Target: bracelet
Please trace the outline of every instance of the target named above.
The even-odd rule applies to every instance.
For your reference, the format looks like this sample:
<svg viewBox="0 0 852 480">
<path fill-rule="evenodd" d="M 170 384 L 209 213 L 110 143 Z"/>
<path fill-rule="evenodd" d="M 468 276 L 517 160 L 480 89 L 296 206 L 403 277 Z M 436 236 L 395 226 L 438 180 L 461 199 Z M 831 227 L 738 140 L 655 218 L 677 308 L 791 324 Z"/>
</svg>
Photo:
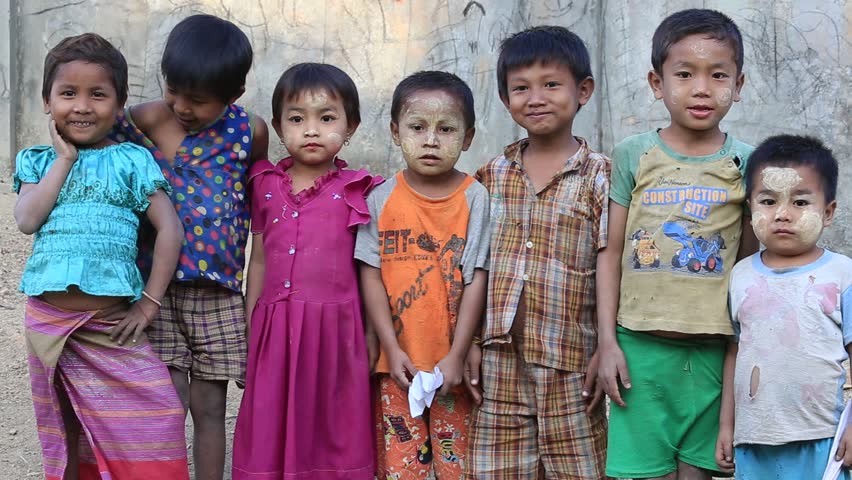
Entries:
<svg viewBox="0 0 852 480">
<path fill-rule="evenodd" d="M 142 294 L 143 296 L 155 304 L 159 307 L 162 307 L 162 303 L 144 290 L 143 289 Z"/>
<path fill-rule="evenodd" d="M 477 336 L 474 336 L 472 339 L 472 344 L 479 346 L 482 342 L 481 337 Z"/>
</svg>

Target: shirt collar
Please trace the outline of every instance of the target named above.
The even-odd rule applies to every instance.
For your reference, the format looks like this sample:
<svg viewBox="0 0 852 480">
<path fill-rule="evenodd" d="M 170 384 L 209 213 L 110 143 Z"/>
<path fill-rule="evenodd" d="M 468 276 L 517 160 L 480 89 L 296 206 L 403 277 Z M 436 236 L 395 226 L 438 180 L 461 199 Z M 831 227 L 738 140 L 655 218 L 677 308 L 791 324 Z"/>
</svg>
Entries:
<svg viewBox="0 0 852 480">
<path fill-rule="evenodd" d="M 580 144 L 576 153 L 566 160 L 564 167 L 556 175 L 563 175 L 572 171 L 579 169 L 585 161 L 590 152 L 588 145 L 585 139 L 576 136 L 574 137 Z M 523 167 L 521 155 L 523 151 L 529 144 L 529 139 L 525 138 L 511 144 L 504 149 L 504 157 L 511 163 Z"/>
</svg>

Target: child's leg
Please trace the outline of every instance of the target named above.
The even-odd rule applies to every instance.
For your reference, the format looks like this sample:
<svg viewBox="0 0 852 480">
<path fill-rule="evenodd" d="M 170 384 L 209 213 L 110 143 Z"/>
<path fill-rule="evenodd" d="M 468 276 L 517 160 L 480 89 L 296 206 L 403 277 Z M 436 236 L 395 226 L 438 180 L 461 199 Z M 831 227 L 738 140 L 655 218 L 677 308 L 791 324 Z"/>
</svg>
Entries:
<svg viewBox="0 0 852 480">
<path fill-rule="evenodd" d="M 413 419 L 410 414 L 407 392 L 402 390 L 386 373 L 378 376 L 378 386 L 376 390 L 377 444 L 377 473 L 380 480 L 390 479 L 399 480 L 425 480 L 432 470 L 434 451 L 433 447 L 438 448 L 435 439 L 430 439 L 426 415 Z"/>
<path fill-rule="evenodd" d="M 542 472 L 538 441 L 539 432 L 536 417 L 535 392 L 521 358 L 517 351 L 518 344 L 494 344 L 483 347 L 482 372 L 483 402 L 473 415 L 466 460 L 463 467 L 465 478 L 474 478 L 480 480 L 538 480 Z"/>
<path fill-rule="evenodd" d="M 223 479 L 226 446 L 225 421 L 226 400 L 228 381 L 211 381 L 192 379 L 190 386 L 190 411 L 192 416 L 194 428 L 193 445 L 193 454 L 197 479 Z"/>
<path fill-rule="evenodd" d="M 470 428 L 472 419 L 473 402 L 464 390 L 459 389 L 445 396 L 436 396 L 429 410 L 429 428 L 433 449 L 433 464 L 437 480 L 453 480 L 462 478 L 462 466 L 466 461 Z"/>
<path fill-rule="evenodd" d="M 582 396 L 585 374 L 564 371 L 527 363 L 527 368 L 535 382 L 539 430 L 539 442 L 542 462 L 547 479 L 565 478 L 591 480 L 597 480 L 604 477 L 607 446 L 607 423 L 604 405 L 600 405 L 592 414 L 585 413 L 586 401 Z"/>
</svg>

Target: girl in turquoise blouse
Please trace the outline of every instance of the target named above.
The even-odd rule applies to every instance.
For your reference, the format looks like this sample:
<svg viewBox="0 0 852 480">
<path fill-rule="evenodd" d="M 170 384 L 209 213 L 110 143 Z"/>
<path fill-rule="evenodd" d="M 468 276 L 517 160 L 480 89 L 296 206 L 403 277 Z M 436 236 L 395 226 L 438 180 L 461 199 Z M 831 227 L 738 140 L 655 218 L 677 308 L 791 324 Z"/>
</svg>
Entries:
<svg viewBox="0 0 852 480">
<path fill-rule="evenodd" d="M 170 188 L 149 152 L 130 143 L 117 144 L 106 137 L 127 97 L 127 64 L 120 52 L 98 35 L 86 34 L 65 39 L 46 55 L 42 93 L 53 146 L 28 147 L 17 155 L 13 189 L 19 194 L 14 213 L 20 231 L 34 235 L 33 250 L 25 266 L 20 289 L 29 296 L 25 317 L 31 381 L 46 479 L 103 478 L 188 478 L 184 433 L 183 410 L 165 366 L 154 355 L 143 332 L 156 314 L 176 265 L 184 230 L 166 193 Z M 146 215 L 157 231 L 153 270 L 145 286 L 135 263 L 138 215 Z"/>
</svg>

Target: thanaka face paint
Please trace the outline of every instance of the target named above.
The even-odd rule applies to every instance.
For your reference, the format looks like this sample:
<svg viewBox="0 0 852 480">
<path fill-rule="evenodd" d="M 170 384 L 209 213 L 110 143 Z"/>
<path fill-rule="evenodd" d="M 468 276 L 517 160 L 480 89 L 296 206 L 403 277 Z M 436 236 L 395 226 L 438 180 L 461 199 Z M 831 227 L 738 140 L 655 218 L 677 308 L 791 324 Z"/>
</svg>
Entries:
<svg viewBox="0 0 852 480">
<path fill-rule="evenodd" d="M 769 166 L 760 171 L 751 196 L 752 224 L 757 238 L 766 246 L 769 253 L 789 259 L 813 252 L 824 227 L 830 223 L 834 207 L 826 205 L 821 179 L 816 171 L 810 166 L 780 167 Z"/>
<path fill-rule="evenodd" d="M 282 119 L 273 125 L 285 146 L 296 162 L 312 165 L 326 164 L 333 165 L 334 158 L 343 146 L 344 139 L 351 136 L 342 100 L 323 91 L 305 91 L 295 98 L 289 100 L 285 99 L 282 106 Z"/>
<path fill-rule="evenodd" d="M 446 173 L 453 169 L 462 151 L 467 150 L 472 139 L 472 129 L 466 126 L 461 103 L 448 93 L 440 90 L 416 91 L 402 106 L 397 123 L 392 124 L 391 128 L 395 143 L 400 146 L 408 168 L 417 174 L 425 176 L 434 176 Z"/>
</svg>

